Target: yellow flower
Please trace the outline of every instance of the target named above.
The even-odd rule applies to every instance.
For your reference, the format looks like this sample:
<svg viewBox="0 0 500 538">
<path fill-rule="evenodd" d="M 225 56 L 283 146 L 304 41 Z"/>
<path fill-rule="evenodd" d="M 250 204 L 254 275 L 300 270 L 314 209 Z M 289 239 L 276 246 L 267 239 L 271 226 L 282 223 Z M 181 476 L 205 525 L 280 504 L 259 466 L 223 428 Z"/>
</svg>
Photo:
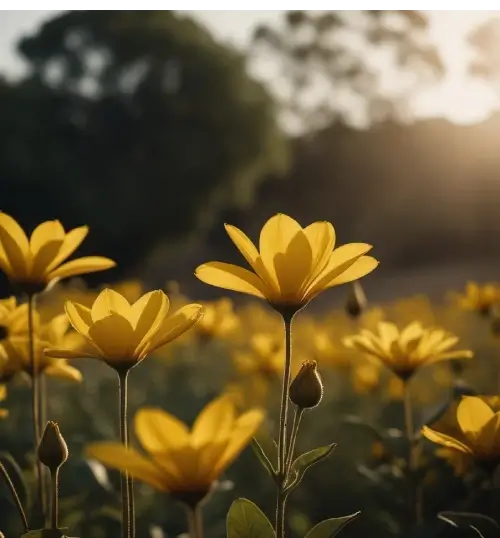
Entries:
<svg viewBox="0 0 500 538">
<path fill-rule="evenodd" d="M 335 248 L 335 230 L 329 222 L 316 222 L 303 229 L 298 222 L 285 214 L 278 214 L 267 221 L 260 234 L 259 250 L 242 231 L 232 225 L 224 225 L 228 234 L 253 271 L 231 264 L 220 262 L 210 262 L 197 267 L 195 274 L 202 281 L 211 285 L 252 295 L 266 300 L 273 306 L 279 310 L 286 307 L 296 310 L 304 306 L 319 293 L 328 288 L 358 279 L 373 271 L 378 264 L 374 258 L 364 255 L 373 247 L 364 243 L 352 243 Z"/>
<path fill-rule="evenodd" d="M 204 498 L 214 483 L 247 445 L 262 423 L 264 416 L 262 410 L 254 409 L 246 412 L 238 417 L 234 401 L 230 396 L 225 395 L 214 400 L 202 410 L 190 431 L 186 425 L 173 416 L 159 409 L 149 408 L 142 409 L 136 414 L 134 427 L 138 440 L 149 457 L 144 456 L 134 449 L 126 449 L 123 445 L 113 442 L 92 443 L 86 450 L 86 455 L 101 462 L 105 465 L 123 471 L 128 471 L 132 477 L 145 483 L 158 490 L 170 493 L 175 499 L 186 502 L 198 502 Z"/>
<path fill-rule="evenodd" d="M 50 282 L 77 275 L 109 269 L 115 266 L 115 262 L 107 258 L 94 256 L 82 258 L 63 263 L 80 245 L 88 233 L 88 228 L 84 226 L 66 232 L 59 221 L 48 221 L 41 224 L 35 229 L 29 239 L 18 223 L 10 216 L 5 213 L 0 212 L 0 267 L 6 274 L 11 281 L 32 291 L 40 291 Z"/>
<path fill-rule="evenodd" d="M 500 410 L 495 411 L 489 403 L 480 397 L 467 396 L 462 398 L 456 412 L 456 417 L 458 425 L 458 431 L 454 436 L 424 426 L 421 433 L 431 441 L 445 447 L 471 456 L 476 460 L 496 463 L 500 462 Z"/>
<path fill-rule="evenodd" d="M 203 306 L 196 304 L 186 305 L 171 316 L 167 316 L 169 308 L 168 298 L 160 289 L 147 293 L 131 305 L 122 295 L 110 289 L 105 289 L 99 295 L 90 309 L 80 304 L 68 301 L 65 306 L 67 316 L 75 330 L 85 338 L 91 349 L 86 352 L 68 349 L 52 348 L 45 351 L 48 356 L 60 358 L 95 358 L 103 360 L 116 369 L 128 369 L 140 362 L 150 353 L 178 337 L 195 324 L 203 314 Z"/>
<path fill-rule="evenodd" d="M 480 285 L 474 282 L 468 282 L 463 295 L 458 295 L 458 305 L 465 310 L 475 311 L 485 315 L 490 313 L 492 308 L 493 307 L 500 302 L 500 284 L 494 283 L 489 283 L 482 285 Z"/>
<path fill-rule="evenodd" d="M 43 374 L 79 382 L 82 378 L 81 372 L 69 364 L 64 360 L 60 360 L 44 355 L 44 348 L 51 346 L 59 346 L 75 349 L 83 342 L 80 336 L 72 332 L 67 332 L 70 323 L 64 313 L 45 324 L 39 324 L 35 327 L 34 338 L 34 349 L 36 364 L 36 370 L 38 374 Z M 33 375 L 33 367 L 30 358 L 29 338 L 10 338 L 3 343 L 6 359 L 2 371 L 2 379 L 9 379 L 19 372 L 24 372 L 31 376 Z"/>
<path fill-rule="evenodd" d="M 6 399 L 7 395 L 7 389 L 5 385 L 0 385 L 0 401 L 4 401 Z M 0 408 L 0 418 L 6 418 L 8 415 L 8 410 L 6 409 Z"/>
<path fill-rule="evenodd" d="M 356 365 L 352 374 L 352 380 L 354 391 L 359 394 L 362 394 L 370 392 L 379 386 L 380 378 L 380 366 L 376 364 L 368 362 L 363 362 L 363 363 Z"/>
<path fill-rule="evenodd" d="M 209 338 L 221 338 L 228 337 L 238 329 L 239 325 L 239 320 L 233 309 L 233 305 L 230 299 L 222 298 L 221 300 L 203 304 L 204 308 L 204 316 L 196 326 L 196 330 L 201 336 Z"/>
<path fill-rule="evenodd" d="M 471 358 L 474 354 L 469 350 L 451 350 L 459 341 L 458 337 L 441 329 L 424 329 L 419 322 L 413 322 L 400 331 L 395 324 L 388 322 L 379 322 L 378 327 L 378 334 L 363 329 L 359 334 L 344 338 L 344 345 L 362 352 L 380 361 L 388 367 L 403 380 L 409 379 L 418 368 L 439 361 L 457 358 Z"/>
</svg>

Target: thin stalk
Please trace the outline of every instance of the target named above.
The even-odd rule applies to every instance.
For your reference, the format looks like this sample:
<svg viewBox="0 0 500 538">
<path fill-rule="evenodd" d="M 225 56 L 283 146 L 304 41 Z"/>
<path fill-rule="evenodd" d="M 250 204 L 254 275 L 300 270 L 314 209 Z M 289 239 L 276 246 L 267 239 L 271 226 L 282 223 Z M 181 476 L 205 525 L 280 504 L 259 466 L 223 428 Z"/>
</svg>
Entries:
<svg viewBox="0 0 500 538">
<path fill-rule="evenodd" d="M 202 510 L 200 505 L 198 505 L 193 508 L 187 508 L 188 518 L 189 538 L 203 538 L 203 525 Z"/>
<path fill-rule="evenodd" d="M 132 497 L 133 493 L 129 475 L 126 471 L 121 474 L 122 519 L 122 538 L 134 538 L 133 530 L 133 526 L 131 522 L 131 517 L 133 510 L 133 501 Z M 122 443 L 127 449 L 129 446 L 128 426 L 127 417 L 128 391 L 128 370 L 118 372 L 119 382 L 119 408 L 120 438 Z"/>
<path fill-rule="evenodd" d="M 24 527 L 25 533 L 28 533 L 30 529 L 29 528 L 27 518 L 22 505 L 20 501 L 19 497 L 5 466 L 0 462 L 0 472 L 3 476 L 16 506 L 20 517 Z"/>
<path fill-rule="evenodd" d="M 51 473 L 51 495 L 52 499 L 51 506 L 51 527 L 54 531 L 58 529 L 59 512 L 59 469 L 57 469 Z"/>
<path fill-rule="evenodd" d="M 286 494 L 285 489 L 287 478 L 287 446 L 286 448 L 289 391 L 291 372 L 291 338 L 292 322 L 293 316 L 283 315 L 285 334 L 285 357 L 284 372 L 282 384 L 278 446 L 278 464 L 276 514 L 276 538 L 284 538 L 285 526 L 285 514 Z"/>
<path fill-rule="evenodd" d="M 407 459 L 410 487 L 409 503 L 410 513 L 413 513 L 417 524 L 421 524 L 422 508 L 421 504 L 422 496 L 422 492 L 419 487 L 416 474 L 418 462 L 416 458 L 417 455 L 414 444 L 414 435 L 415 431 L 413 417 L 411 396 L 410 385 L 409 381 L 404 381 L 404 414 L 406 435 L 408 443 L 408 454 Z"/>
<path fill-rule="evenodd" d="M 40 415 L 39 377 L 38 366 L 38 362 L 35 351 L 34 315 L 36 296 L 35 294 L 28 294 L 28 329 L 29 351 L 29 359 L 32 377 L 32 409 L 34 452 L 36 457 L 39 443 L 41 438 Z M 45 494 L 43 466 L 38 458 L 36 458 L 36 476 L 39 506 L 44 520 L 46 512 L 46 498 Z"/>
<path fill-rule="evenodd" d="M 293 461 L 293 456 L 301 420 L 303 415 L 304 409 L 297 406 L 295 406 L 294 416 L 292 424 L 292 428 L 290 436 L 289 446 L 286 465 L 286 472 L 287 476 L 289 476 Z"/>
<path fill-rule="evenodd" d="M 48 401 L 47 396 L 47 378 L 43 371 L 38 373 L 38 398 L 39 420 L 38 424 L 39 432 L 42 433 L 47 422 L 48 413 L 47 412 Z M 45 511 L 46 517 L 48 510 L 48 500 L 51 496 L 52 481 L 50 473 L 46 472 L 49 470 L 44 466 L 41 467 L 42 473 L 42 484 L 45 502 Z"/>
</svg>

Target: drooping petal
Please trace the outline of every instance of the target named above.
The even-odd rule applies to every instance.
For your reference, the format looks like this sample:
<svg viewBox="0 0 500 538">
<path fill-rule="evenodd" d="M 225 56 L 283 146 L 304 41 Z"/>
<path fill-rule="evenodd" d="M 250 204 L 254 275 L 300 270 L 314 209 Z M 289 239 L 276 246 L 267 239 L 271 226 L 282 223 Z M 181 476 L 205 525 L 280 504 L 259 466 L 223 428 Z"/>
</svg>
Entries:
<svg viewBox="0 0 500 538">
<path fill-rule="evenodd" d="M 89 329 L 93 322 L 91 314 L 91 310 L 85 306 L 71 301 L 66 301 L 65 306 L 65 311 L 73 328 L 84 337 L 87 337 Z"/>
<path fill-rule="evenodd" d="M 123 472 L 127 471 L 132 477 L 145 483 L 160 491 L 169 491 L 168 486 L 162 478 L 161 472 L 156 465 L 141 455 L 133 449 L 128 449 L 120 443 L 110 442 L 102 442 L 100 443 L 93 443 L 86 447 L 85 454 L 89 459 L 94 459 L 109 467 L 119 470 Z"/>
<path fill-rule="evenodd" d="M 58 267 L 63 262 L 79 247 L 87 235 L 89 230 L 87 226 L 82 226 L 69 231 L 64 237 L 62 244 L 57 255 L 47 268 L 47 271 L 51 271 Z"/>
<path fill-rule="evenodd" d="M 107 317 L 101 319 L 93 324 L 89 329 L 89 338 L 104 352 L 104 358 L 111 361 L 126 362 L 130 362 L 134 360 L 135 344 L 134 331 L 128 320 L 116 313 L 112 313 Z"/>
<path fill-rule="evenodd" d="M 209 403 L 201 412 L 198 416 L 193 426 L 191 443 L 196 448 L 197 448 L 227 436 L 231 431 L 235 418 L 236 413 L 233 401 L 230 396 L 222 396 Z"/>
<path fill-rule="evenodd" d="M 114 290 L 107 288 L 106 287 L 98 296 L 94 302 L 91 311 L 92 318 L 93 322 L 99 321 L 99 320 L 109 316 L 110 314 L 115 313 L 120 315 L 128 320 L 130 316 L 130 304 L 123 296 Z"/>
<path fill-rule="evenodd" d="M 422 434 L 429 440 L 434 443 L 468 454 L 472 453 L 471 449 L 466 445 L 458 440 L 450 436 L 440 432 L 435 431 L 427 426 L 423 426 L 422 430 Z"/>
<path fill-rule="evenodd" d="M 152 338 L 143 353 L 149 353 L 175 339 L 191 328 L 203 315 L 203 307 L 198 304 L 189 304 L 180 309 L 171 316 L 164 319 L 160 327 L 156 333 Z"/>
<path fill-rule="evenodd" d="M 186 425 L 175 417 L 160 409 L 148 408 L 142 408 L 137 413 L 134 420 L 134 426 L 136 434 L 140 443 L 147 452 L 152 453 L 163 453 L 183 447 L 189 443 L 189 431 Z"/>
<path fill-rule="evenodd" d="M 81 382 L 83 378 L 81 371 L 67 364 L 61 362 L 60 364 L 54 363 L 48 366 L 44 369 L 44 373 L 47 375 L 77 382 Z"/>
<path fill-rule="evenodd" d="M 248 294 L 264 299 L 268 298 L 268 293 L 262 281 L 257 275 L 246 269 L 235 265 L 222 262 L 211 262 L 200 265 L 195 272 L 195 276 L 202 281 L 213 286 Z"/>
<path fill-rule="evenodd" d="M 112 268 L 116 266 L 116 262 L 108 258 L 96 256 L 90 256 L 73 260 L 63 264 L 49 273 L 47 280 L 62 279 L 78 275 L 101 271 Z"/>
</svg>

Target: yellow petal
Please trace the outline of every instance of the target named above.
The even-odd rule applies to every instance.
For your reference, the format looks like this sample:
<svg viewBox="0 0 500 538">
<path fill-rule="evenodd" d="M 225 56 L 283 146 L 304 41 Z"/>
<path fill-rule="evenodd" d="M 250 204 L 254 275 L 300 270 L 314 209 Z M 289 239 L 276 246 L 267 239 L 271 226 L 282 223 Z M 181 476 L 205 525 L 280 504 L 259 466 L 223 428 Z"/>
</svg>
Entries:
<svg viewBox="0 0 500 538">
<path fill-rule="evenodd" d="M 70 301 L 66 301 L 65 306 L 65 311 L 73 328 L 83 336 L 87 338 L 88 334 L 89 328 L 93 323 L 91 315 L 91 310 L 83 305 Z"/>
<path fill-rule="evenodd" d="M 370 273 L 379 266 L 379 261 L 370 256 L 362 256 L 335 278 L 330 281 L 327 287 L 333 287 L 360 279 Z"/>
<path fill-rule="evenodd" d="M 481 431 L 494 416 L 493 410 L 481 399 L 477 397 L 464 397 L 458 406 L 457 411 L 457 420 L 460 428 L 470 442 L 477 443 L 481 433 Z"/>
<path fill-rule="evenodd" d="M 60 378 L 78 382 L 82 382 L 82 373 L 77 369 L 69 365 L 62 363 L 60 364 L 54 363 L 44 369 L 44 373 L 47 375 Z"/>
<path fill-rule="evenodd" d="M 134 360 L 135 342 L 134 331 L 128 320 L 118 314 L 114 313 L 96 322 L 89 328 L 89 336 L 92 340 L 104 354 L 104 358 L 119 362 L 123 361 L 128 363 Z"/>
<path fill-rule="evenodd" d="M 135 431 L 139 441 L 145 450 L 150 453 L 162 453 L 182 447 L 189 443 L 189 431 L 186 425 L 175 417 L 167 413 L 160 409 L 148 408 L 141 408 L 135 416 L 134 423 Z"/>
<path fill-rule="evenodd" d="M 50 242 L 57 242 L 61 245 L 65 235 L 64 228 L 58 220 L 44 222 L 37 226 L 33 232 L 30 239 L 29 244 L 33 259 L 45 245 Z"/>
<path fill-rule="evenodd" d="M 273 280 L 278 284 L 278 279 L 275 269 L 275 256 L 279 253 L 284 254 L 287 250 L 292 240 L 298 232 L 302 231 L 300 224 L 292 218 L 283 214 L 277 214 L 269 219 L 264 225 L 261 231 L 259 241 L 259 249 L 261 258 L 264 266 Z"/>
<path fill-rule="evenodd" d="M 12 269 L 12 275 L 9 275 L 15 280 L 26 280 L 28 273 L 28 265 L 31 258 L 30 256 L 28 240 L 24 232 L 14 219 L 4 213 L 0 213 L 0 241 L 9 265 Z"/>
<path fill-rule="evenodd" d="M 127 319 L 129 319 L 130 313 L 130 303 L 122 295 L 111 289 L 105 288 L 98 296 L 94 302 L 91 311 L 92 320 L 95 322 L 108 316 L 113 313 L 118 314 Z"/>
<path fill-rule="evenodd" d="M 154 463 L 148 460 L 133 449 L 128 449 L 120 443 L 105 442 L 93 443 L 86 447 L 85 454 L 89 459 L 94 459 L 109 467 L 119 470 L 123 472 L 128 471 L 130 476 L 151 486 L 160 491 L 168 491 L 168 487 L 162 479 L 161 472 Z"/>
<path fill-rule="evenodd" d="M 149 345 L 145 349 L 143 353 L 149 353 L 175 339 L 191 328 L 196 322 L 200 320 L 203 314 L 203 307 L 198 304 L 189 304 L 180 309 L 171 316 L 164 319 L 159 329 L 150 341 Z"/>
<path fill-rule="evenodd" d="M 350 243 L 339 247 L 332 252 L 325 268 L 309 287 L 307 293 L 313 296 L 332 285 L 331 282 L 333 281 L 348 269 L 360 258 L 370 250 L 373 246 L 363 243 Z"/>
<path fill-rule="evenodd" d="M 218 287 L 252 295 L 263 299 L 267 298 L 268 294 L 264 284 L 258 276 L 250 271 L 241 267 L 235 265 L 222 262 L 209 262 L 198 267 L 195 272 L 196 277 L 207 284 Z"/>
<path fill-rule="evenodd" d="M 69 327 L 70 323 L 68 316 L 66 314 L 62 314 L 54 317 L 50 322 L 43 325 L 40 330 L 41 334 L 41 337 L 47 339 L 49 342 L 56 343 L 61 341 Z"/>
<path fill-rule="evenodd" d="M 308 240 L 312 251 L 312 267 L 313 269 L 309 278 L 309 282 L 312 282 L 320 274 L 327 264 L 335 245 L 336 236 L 334 228 L 331 223 L 324 221 L 326 222 L 315 222 L 305 228 L 304 233 Z"/>
<path fill-rule="evenodd" d="M 301 293 L 304 286 L 310 281 L 309 277 L 313 271 L 312 260 L 312 248 L 307 238 L 301 229 L 292 238 L 285 252 L 277 252 L 274 257 L 274 269 L 278 281 L 280 293 L 284 301 L 295 300 L 298 304 L 302 299 Z"/>
<path fill-rule="evenodd" d="M 105 270 L 116 266 L 116 262 L 108 258 L 96 256 L 89 256 L 70 261 L 61 265 L 49 273 L 48 280 L 58 279 L 62 279 L 78 275 Z"/>
<path fill-rule="evenodd" d="M 438 432 L 424 425 L 422 429 L 422 434 L 429 440 L 434 443 L 468 454 L 472 453 L 471 449 L 466 445 L 450 436 L 440 432 Z"/>
<path fill-rule="evenodd" d="M 231 225 L 225 224 L 225 229 L 231 239 L 240 252 L 244 257 L 251 268 L 255 271 L 255 263 L 258 257 L 259 257 L 259 253 L 253 242 L 251 241 L 245 233 L 236 227 Z"/>
<path fill-rule="evenodd" d="M 143 296 L 130 307 L 129 319 L 135 332 L 138 350 L 148 343 L 151 338 L 159 329 L 168 312 L 168 297 L 160 290 L 156 290 L 148 293 Z"/>
<path fill-rule="evenodd" d="M 259 410 L 251 410 L 240 416 L 236 422 L 234 430 L 226 449 L 220 458 L 214 470 L 216 476 L 222 473 L 234 460 L 241 452 L 250 441 L 262 424 L 264 419 L 264 413 Z"/>
<path fill-rule="evenodd" d="M 233 425 L 235 418 L 235 410 L 233 401 L 230 396 L 222 396 L 209 403 L 199 414 L 193 426 L 192 433 L 192 444 L 195 448 L 200 447 L 213 441 L 219 440 L 229 434 Z"/>
<path fill-rule="evenodd" d="M 63 242 L 57 255 L 49 265 L 46 271 L 52 271 L 71 255 L 80 245 L 88 234 L 88 226 L 81 226 L 70 231 L 63 237 Z"/>
</svg>

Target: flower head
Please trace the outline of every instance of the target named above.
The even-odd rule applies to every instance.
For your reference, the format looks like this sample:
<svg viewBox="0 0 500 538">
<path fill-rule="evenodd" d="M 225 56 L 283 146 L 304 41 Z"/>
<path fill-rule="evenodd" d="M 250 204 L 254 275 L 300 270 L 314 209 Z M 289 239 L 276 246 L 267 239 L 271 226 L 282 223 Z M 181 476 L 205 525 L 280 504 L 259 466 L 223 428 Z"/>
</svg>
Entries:
<svg viewBox="0 0 500 538">
<path fill-rule="evenodd" d="M 44 348 L 51 346 L 61 346 L 76 350 L 82 343 L 81 337 L 73 332 L 68 332 L 69 322 L 65 314 L 57 316 L 47 323 L 40 323 L 37 316 L 35 316 L 34 335 L 34 353 L 37 373 L 79 382 L 82 378 L 81 371 L 68 364 L 66 360 L 60 360 L 44 355 Z M 24 372 L 30 376 L 33 376 L 33 366 L 30 356 L 30 346 L 29 339 L 25 336 L 7 338 L 0 346 L 5 355 L 5 361 L 2 368 L 0 368 L 1 378 L 8 380 L 19 372 Z"/>
<path fill-rule="evenodd" d="M 297 311 L 325 289 L 361 278 L 375 269 L 378 263 L 374 258 L 364 255 L 373 247 L 364 243 L 352 243 L 335 248 L 335 230 L 329 222 L 316 222 L 304 228 L 295 220 L 285 214 L 278 214 L 267 221 L 260 233 L 259 250 L 245 234 L 236 227 L 226 224 L 225 228 L 229 236 L 252 269 L 252 271 L 239 266 L 221 262 L 210 262 L 197 267 L 195 274 L 202 281 L 211 285 L 252 295 L 266 300 L 277 309 L 289 308 Z"/>
<path fill-rule="evenodd" d="M 84 338 L 90 347 L 89 351 L 54 348 L 45 350 L 46 355 L 59 358 L 95 358 L 103 360 L 116 369 L 128 369 L 140 362 L 150 353 L 178 337 L 194 325 L 203 316 L 203 306 L 196 304 L 189 304 L 180 309 L 172 315 L 168 317 L 169 303 L 167 296 L 160 290 L 148 292 L 131 305 L 122 295 L 110 289 L 105 289 L 98 295 L 91 308 L 69 301 L 65 305 L 66 314 L 75 330 Z"/>
<path fill-rule="evenodd" d="M 494 306 L 500 303 L 500 284 L 494 283 L 489 283 L 481 285 L 474 282 L 468 282 L 463 295 L 458 295 L 458 304 L 463 309 L 477 312 L 484 315 L 490 314 Z"/>
<path fill-rule="evenodd" d="M 223 298 L 219 300 L 203 304 L 204 308 L 204 315 L 196 327 L 198 334 L 207 338 L 222 338 L 227 337 L 234 333 L 239 327 L 239 317 L 235 314 L 231 300 L 227 298 Z"/>
<path fill-rule="evenodd" d="M 47 467 L 52 472 L 54 472 L 62 466 L 67 461 L 69 454 L 67 445 L 59 429 L 58 424 L 52 421 L 48 421 L 45 428 L 37 450 L 38 457 L 41 463 Z"/>
<path fill-rule="evenodd" d="M 310 409 L 319 405 L 323 397 L 323 384 L 317 368 L 317 363 L 313 360 L 307 360 L 302 363 L 301 368 L 293 380 L 290 385 L 289 398 L 297 407 L 304 409 Z"/>
<path fill-rule="evenodd" d="M 460 402 L 456 411 L 457 429 L 452 435 L 432 429 L 427 426 L 423 426 L 422 433 L 426 438 L 435 443 L 458 452 L 472 456 L 476 460 L 496 463 L 500 463 L 500 411 L 497 403 L 483 398 L 471 396 L 464 396 Z"/>
<path fill-rule="evenodd" d="M 402 379 L 406 380 L 410 378 L 419 367 L 444 360 L 459 358 L 471 358 L 474 354 L 469 350 L 451 350 L 459 341 L 458 337 L 441 329 L 425 329 L 417 322 L 413 322 L 401 330 L 394 324 L 389 322 L 378 322 L 378 334 L 364 329 L 358 334 L 344 338 L 343 342 L 347 347 L 356 349 L 380 361 L 388 367 Z"/>
<path fill-rule="evenodd" d="M 147 458 L 134 449 L 126 449 L 122 444 L 113 442 L 92 443 L 86 450 L 87 457 L 97 460 L 110 467 L 123 471 L 127 470 L 133 478 L 140 480 L 158 490 L 170 493 L 174 498 L 183 501 L 194 497 L 201 501 L 210 490 L 213 484 L 247 445 L 262 423 L 264 416 L 262 411 L 254 409 L 237 416 L 235 404 L 231 396 L 225 395 L 211 402 L 202 410 L 190 431 L 186 425 L 173 416 L 159 409 L 149 408 L 142 409 L 135 415 L 135 430 L 138 440 L 147 454 Z"/>
<path fill-rule="evenodd" d="M 48 283 L 73 276 L 112 268 L 116 265 L 114 261 L 107 258 L 95 256 L 81 258 L 67 262 L 66 261 L 80 245 L 88 233 L 88 227 L 84 226 L 66 232 L 58 220 L 44 222 L 35 228 L 29 239 L 18 223 L 10 216 L 0 211 L 0 267 L 12 282 L 16 283 L 22 289 L 31 292 L 43 290 Z"/>
</svg>

